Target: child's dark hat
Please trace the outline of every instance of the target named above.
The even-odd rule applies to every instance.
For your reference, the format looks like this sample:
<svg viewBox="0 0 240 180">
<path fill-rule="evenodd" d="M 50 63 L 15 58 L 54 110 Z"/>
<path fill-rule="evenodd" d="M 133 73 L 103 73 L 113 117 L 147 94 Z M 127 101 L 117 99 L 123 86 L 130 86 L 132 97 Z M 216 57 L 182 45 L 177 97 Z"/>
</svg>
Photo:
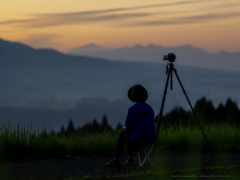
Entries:
<svg viewBox="0 0 240 180">
<path fill-rule="evenodd" d="M 137 84 L 133 86 L 128 90 L 128 97 L 131 101 L 141 103 L 145 102 L 148 98 L 148 94 L 147 91 L 142 85 Z"/>
</svg>

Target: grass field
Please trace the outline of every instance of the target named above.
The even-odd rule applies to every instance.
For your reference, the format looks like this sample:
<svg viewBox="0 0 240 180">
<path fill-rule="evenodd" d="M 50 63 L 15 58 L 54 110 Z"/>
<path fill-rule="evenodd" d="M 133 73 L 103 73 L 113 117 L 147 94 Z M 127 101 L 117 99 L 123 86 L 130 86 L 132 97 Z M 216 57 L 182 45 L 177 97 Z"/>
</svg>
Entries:
<svg viewBox="0 0 240 180">
<path fill-rule="evenodd" d="M 83 135 L 74 133 L 67 136 L 62 136 L 49 130 L 51 128 L 43 127 L 42 129 L 36 128 L 32 125 L 28 126 L 22 126 L 19 124 L 11 124 L 7 121 L 0 129 L 1 138 L 0 139 L 0 161 L 31 160 L 62 158 L 77 158 L 99 156 L 113 156 L 115 152 L 115 147 L 118 137 L 119 131 L 108 132 L 96 134 L 87 133 Z M 209 148 L 199 127 L 183 127 L 181 126 L 167 127 L 161 126 L 160 132 L 155 153 L 168 153 L 191 152 L 209 152 Z M 218 124 L 214 123 L 207 126 L 203 126 L 203 129 L 209 142 L 213 152 L 240 152 L 240 131 L 236 126 L 225 124 Z M 125 148 L 124 153 L 127 152 Z"/>
</svg>

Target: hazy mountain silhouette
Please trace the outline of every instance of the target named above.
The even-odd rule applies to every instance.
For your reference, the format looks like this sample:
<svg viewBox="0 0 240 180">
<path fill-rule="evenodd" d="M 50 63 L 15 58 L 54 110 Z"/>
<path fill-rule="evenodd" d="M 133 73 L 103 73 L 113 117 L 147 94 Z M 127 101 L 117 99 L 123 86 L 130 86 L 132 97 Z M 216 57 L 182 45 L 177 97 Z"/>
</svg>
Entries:
<svg viewBox="0 0 240 180">
<path fill-rule="evenodd" d="M 180 65 L 198 67 L 212 69 L 219 69 L 236 71 L 240 71 L 240 52 L 232 53 L 223 52 L 215 53 L 209 53 L 201 49 L 192 47 L 191 45 L 187 45 L 176 47 L 168 47 L 158 46 L 150 44 L 146 46 L 137 45 L 128 48 L 110 49 L 105 49 L 101 46 L 96 47 L 96 44 L 94 47 L 96 51 L 88 51 L 89 45 L 77 48 L 68 52 L 68 54 L 77 55 L 82 55 L 91 57 L 106 58 L 112 60 L 117 60 L 139 62 L 143 62 L 166 63 L 162 60 L 162 56 L 167 54 L 171 52 L 175 53 L 177 56 L 176 64 Z M 103 51 L 97 51 L 98 48 L 100 49 L 104 49 Z"/>
<path fill-rule="evenodd" d="M 144 85 L 148 91 L 149 96 L 148 103 L 152 105 L 156 113 L 159 111 L 166 79 L 165 69 L 165 65 L 158 63 L 112 61 L 98 58 L 81 57 L 63 54 L 54 50 L 46 49 L 34 49 L 20 43 L 11 42 L 0 40 L 0 106 L 2 107 L 0 111 L 0 123 L 8 119 L 15 121 L 54 122 L 59 126 L 59 122 L 67 121 L 72 117 L 74 122 L 79 115 L 77 120 L 80 125 L 84 121 L 91 121 L 96 116 L 102 116 L 105 112 L 109 117 L 110 123 L 124 122 L 126 114 L 123 114 L 132 103 L 127 99 L 127 91 L 133 85 L 138 83 Z M 229 97 L 237 101 L 240 97 L 239 91 L 240 85 L 240 73 L 220 70 L 213 70 L 181 66 L 176 64 L 176 68 L 189 97 L 192 103 L 203 96 L 207 96 L 216 104 L 220 102 L 224 102 Z M 185 108 L 189 106 L 175 77 L 173 77 L 173 87 L 174 93 L 169 90 L 167 95 L 166 104 L 164 112 L 170 111 L 174 106 L 178 105 Z M 72 107 L 74 114 L 70 118 L 71 112 L 66 110 L 64 115 L 55 115 L 61 112 L 58 110 L 38 110 L 35 108 L 48 108 L 50 103 L 52 108 L 57 108 L 60 101 L 62 104 L 62 108 Z M 141 49 L 147 47 L 135 46 L 137 52 Z M 79 100 L 78 109 L 75 109 L 75 105 Z M 157 46 L 150 45 L 149 48 L 156 47 Z M 16 108 L 16 104 L 22 108 Z M 98 99 L 103 97 L 105 100 Z M 68 103 L 76 103 L 71 105 Z M 176 95 L 177 101 L 175 100 Z M 80 99 L 85 98 L 85 100 Z"/>
<path fill-rule="evenodd" d="M 97 53 L 106 51 L 110 50 L 110 49 L 103 47 L 95 45 L 97 44 L 91 43 L 93 44 L 88 44 L 88 45 L 76 48 L 69 51 L 69 54 L 73 54 L 74 55 L 78 53 L 79 52 L 92 53 L 96 53 L 97 51 Z"/>
</svg>

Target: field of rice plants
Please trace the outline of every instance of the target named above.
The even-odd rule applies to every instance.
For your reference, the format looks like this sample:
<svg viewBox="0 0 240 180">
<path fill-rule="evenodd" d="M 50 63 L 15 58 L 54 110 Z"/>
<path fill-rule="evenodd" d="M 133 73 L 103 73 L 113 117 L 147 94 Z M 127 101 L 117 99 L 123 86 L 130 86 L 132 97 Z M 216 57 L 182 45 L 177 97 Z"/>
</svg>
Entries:
<svg viewBox="0 0 240 180">
<path fill-rule="evenodd" d="M 98 133 L 91 133 L 85 132 L 84 134 L 75 132 L 65 135 L 51 131 L 51 129 L 47 127 L 43 127 L 42 129 L 36 128 L 32 125 L 29 126 L 17 124 L 11 124 L 9 121 L 0 127 L 0 160 L 4 161 L 27 160 L 31 159 L 35 160 L 60 158 L 58 159 L 71 158 L 76 158 L 100 156 L 114 156 L 116 144 L 120 130 L 116 131 L 109 131 Z M 199 127 L 197 126 L 173 126 L 169 126 L 164 127 L 164 124 L 160 127 L 160 131 L 155 152 L 159 154 L 166 153 L 193 152 L 209 152 L 209 148 Z M 240 152 L 240 130 L 237 126 L 230 124 L 220 124 L 215 122 L 211 124 L 203 126 L 203 130 L 208 140 L 213 152 Z M 125 148 L 123 153 L 127 153 L 126 148 Z"/>
</svg>

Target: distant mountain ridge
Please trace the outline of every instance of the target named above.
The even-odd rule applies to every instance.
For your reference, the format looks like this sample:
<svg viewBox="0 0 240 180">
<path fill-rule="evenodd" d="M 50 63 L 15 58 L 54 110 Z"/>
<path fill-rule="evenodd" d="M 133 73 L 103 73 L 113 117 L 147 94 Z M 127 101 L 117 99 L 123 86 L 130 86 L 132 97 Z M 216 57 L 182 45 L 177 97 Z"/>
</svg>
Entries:
<svg viewBox="0 0 240 180">
<path fill-rule="evenodd" d="M 88 45 L 76 48 L 69 51 L 68 54 L 74 54 L 76 52 L 85 52 L 89 53 L 102 52 L 110 50 L 111 49 L 103 47 L 99 46 L 95 45 L 97 44 L 92 43 L 90 44 L 88 44 Z"/>
<path fill-rule="evenodd" d="M 169 47 L 157 46 L 152 44 L 146 45 L 148 46 L 136 45 L 130 48 L 125 47 L 117 49 L 110 49 L 95 45 L 94 44 L 95 49 L 102 49 L 102 51 L 98 50 L 94 51 L 92 48 L 92 51 L 88 51 L 88 47 L 91 45 L 88 45 L 71 50 L 66 54 L 77 55 L 81 55 L 91 57 L 105 58 L 111 60 L 131 61 L 136 62 L 152 62 L 156 63 L 165 64 L 166 62 L 162 60 L 163 55 L 167 55 L 167 54 L 172 52 L 176 54 L 177 58 L 175 63 L 179 65 L 213 69 L 219 69 L 235 71 L 240 71 L 240 52 L 230 53 L 225 52 L 213 53 L 209 53 L 199 48 L 195 48 L 190 45 L 185 45 L 177 47 Z"/>
</svg>

